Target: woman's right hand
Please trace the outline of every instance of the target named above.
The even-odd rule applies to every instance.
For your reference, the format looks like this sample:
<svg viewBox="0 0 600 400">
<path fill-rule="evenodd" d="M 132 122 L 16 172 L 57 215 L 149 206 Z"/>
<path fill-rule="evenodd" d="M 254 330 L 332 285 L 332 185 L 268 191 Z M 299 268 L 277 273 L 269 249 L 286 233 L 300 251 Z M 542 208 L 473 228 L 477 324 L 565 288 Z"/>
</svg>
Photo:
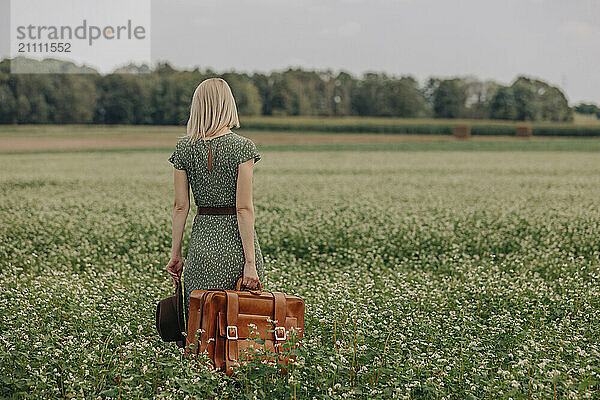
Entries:
<svg viewBox="0 0 600 400">
<path fill-rule="evenodd" d="M 242 280 L 242 285 L 250 289 L 258 289 L 259 279 L 257 272 L 256 265 L 254 262 L 246 262 L 244 266 L 244 270 Z"/>
</svg>

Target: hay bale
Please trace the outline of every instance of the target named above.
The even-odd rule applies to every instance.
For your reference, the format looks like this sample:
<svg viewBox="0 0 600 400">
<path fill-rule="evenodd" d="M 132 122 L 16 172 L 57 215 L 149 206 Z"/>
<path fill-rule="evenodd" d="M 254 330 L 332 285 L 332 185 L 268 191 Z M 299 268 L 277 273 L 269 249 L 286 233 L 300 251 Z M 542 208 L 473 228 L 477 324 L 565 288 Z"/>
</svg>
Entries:
<svg viewBox="0 0 600 400">
<path fill-rule="evenodd" d="M 471 125 L 455 125 L 453 128 L 453 134 L 455 138 L 459 138 L 464 139 L 471 137 L 470 126 Z"/>
<path fill-rule="evenodd" d="M 518 124 L 520 125 L 516 125 L 515 136 L 518 137 L 531 137 L 532 135 L 532 130 L 530 125 L 524 124 Z"/>
</svg>

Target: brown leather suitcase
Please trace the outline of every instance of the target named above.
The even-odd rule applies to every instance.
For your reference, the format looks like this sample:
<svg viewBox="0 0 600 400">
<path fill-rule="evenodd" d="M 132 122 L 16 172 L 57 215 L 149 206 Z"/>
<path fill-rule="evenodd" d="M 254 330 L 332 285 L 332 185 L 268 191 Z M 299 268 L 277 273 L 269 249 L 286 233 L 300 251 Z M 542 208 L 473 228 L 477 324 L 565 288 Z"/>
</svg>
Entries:
<svg viewBox="0 0 600 400">
<path fill-rule="evenodd" d="M 205 350 L 214 367 L 225 371 L 227 375 L 231 375 L 239 359 L 251 353 L 243 351 L 251 344 L 257 349 L 263 349 L 276 354 L 272 360 L 282 365 L 282 371 L 286 374 L 288 362 L 294 358 L 282 351 L 281 344 L 286 342 L 291 328 L 295 330 L 300 343 L 303 336 L 305 304 L 301 298 L 279 292 L 262 291 L 260 284 L 258 290 L 241 290 L 241 278 L 237 281 L 236 290 L 195 290 L 191 292 L 189 304 L 189 319 L 187 324 L 186 351 L 187 356 L 197 355 Z M 250 330 L 249 324 L 255 324 L 259 339 L 265 339 L 261 345 L 249 337 Z M 269 317 L 273 322 L 268 322 Z"/>
</svg>

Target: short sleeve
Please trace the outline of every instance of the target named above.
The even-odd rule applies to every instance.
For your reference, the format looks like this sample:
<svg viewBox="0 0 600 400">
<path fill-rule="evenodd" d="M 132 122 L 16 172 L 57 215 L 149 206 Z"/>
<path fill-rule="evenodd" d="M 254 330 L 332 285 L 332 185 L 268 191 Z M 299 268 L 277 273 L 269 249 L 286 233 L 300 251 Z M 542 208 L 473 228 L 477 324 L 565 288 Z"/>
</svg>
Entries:
<svg viewBox="0 0 600 400">
<path fill-rule="evenodd" d="M 241 149 L 238 159 L 238 165 L 253 158 L 255 163 L 259 161 L 261 157 L 253 141 L 249 139 L 247 139 Z"/>
<path fill-rule="evenodd" d="M 175 169 L 181 170 L 185 170 L 184 157 L 184 150 L 182 146 L 183 144 L 181 140 L 177 142 L 175 149 L 171 156 L 169 157 L 168 161 L 172 163 Z"/>
</svg>

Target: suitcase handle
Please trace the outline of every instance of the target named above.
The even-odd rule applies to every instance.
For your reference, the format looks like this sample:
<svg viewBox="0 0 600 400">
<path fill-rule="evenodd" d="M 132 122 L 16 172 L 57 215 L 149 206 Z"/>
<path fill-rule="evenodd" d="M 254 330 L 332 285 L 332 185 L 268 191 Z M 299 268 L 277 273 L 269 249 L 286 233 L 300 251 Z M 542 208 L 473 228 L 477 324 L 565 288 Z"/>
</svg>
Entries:
<svg viewBox="0 0 600 400">
<path fill-rule="evenodd" d="M 260 281 L 258 283 L 258 289 L 250 289 L 246 288 L 247 291 L 249 291 L 254 294 L 261 294 L 262 288 Z M 242 278 L 239 278 L 236 285 L 236 291 L 241 291 L 242 282 Z"/>
</svg>

